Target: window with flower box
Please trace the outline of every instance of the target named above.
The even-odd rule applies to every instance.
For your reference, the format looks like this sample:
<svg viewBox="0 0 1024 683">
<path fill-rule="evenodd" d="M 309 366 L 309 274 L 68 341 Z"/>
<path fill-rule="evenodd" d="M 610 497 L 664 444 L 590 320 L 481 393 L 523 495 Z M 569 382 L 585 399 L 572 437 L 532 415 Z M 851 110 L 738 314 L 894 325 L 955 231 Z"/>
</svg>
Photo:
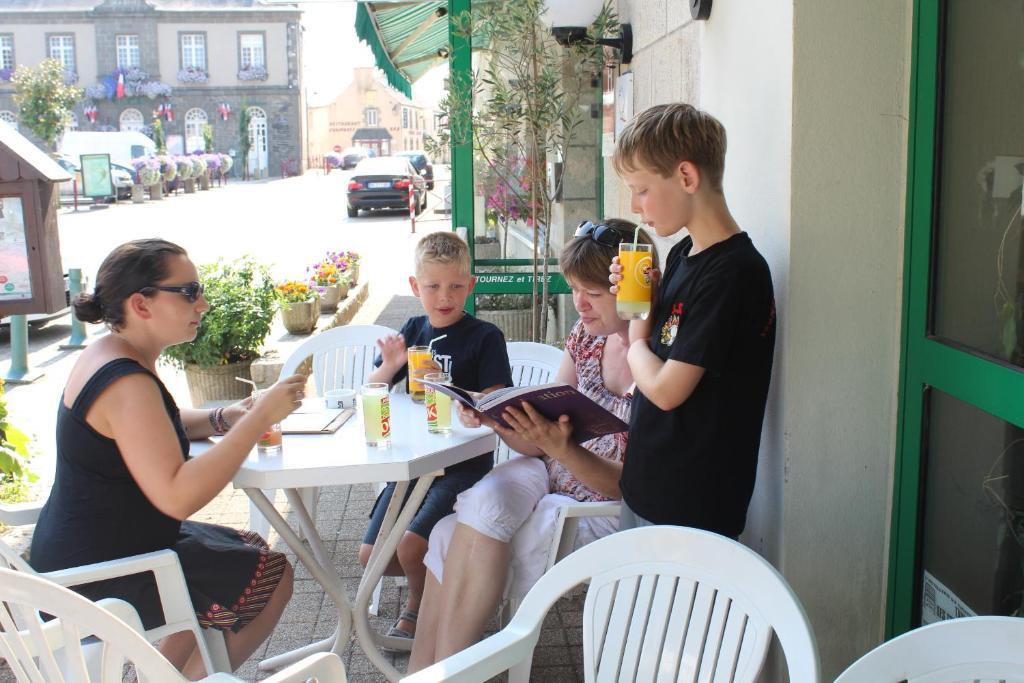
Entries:
<svg viewBox="0 0 1024 683">
<path fill-rule="evenodd" d="M 127 69 L 140 66 L 139 36 L 135 34 L 119 34 L 115 36 L 116 58 L 118 68 L 123 69 Z"/>
<path fill-rule="evenodd" d="M 239 33 L 240 57 L 240 68 L 243 70 L 250 70 L 258 68 L 266 68 L 264 33 Z"/>
<path fill-rule="evenodd" d="M 182 69 L 190 69 L 206 71 L 207 67 L 206 44 L 206 35 L 202 33 L 182 33 L 180 36 L 180 61 Z"/>
</svg>

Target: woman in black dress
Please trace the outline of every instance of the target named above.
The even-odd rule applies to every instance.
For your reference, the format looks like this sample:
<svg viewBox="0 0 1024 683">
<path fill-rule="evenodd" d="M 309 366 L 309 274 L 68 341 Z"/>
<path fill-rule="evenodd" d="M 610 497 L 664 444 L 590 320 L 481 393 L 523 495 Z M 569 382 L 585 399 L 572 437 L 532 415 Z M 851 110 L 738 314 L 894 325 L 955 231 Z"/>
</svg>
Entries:
<svg viewBox="0 0 1024 683">
<path fill-rule="evenodd" d="M 208 309 L 196 269 L 182 248 L 161 239 L 131 241 L 115 249 L 101 264 L 94 293 L 81 295 L 74 303 L 76 315 L 86 322 L 105 322 L 112 333 L 95 340 L 80 356 L 70 375 L 58 408 L 56 479 L 35 531 L 30 552 L 31 563 L 38 571 L 50 571 L 170 548 L 178 553 L 200 625 L 223 630 L 232 667 L 241 665 L 271 633 L 292 593 L 293 571 L 283 555 L 272 551 L 258 534 L 184 520 L 211 501 L 230 481 L 262 433 L 295 409 L 303 395 L 304 377 L 297 375 L 279 381 L 250 407 L 246 401 L 217 410 L 179 409 L 156 374 L 156 360 L 165 348 L 194 339 L 203 313 Z M 149 573 L 80 586 L 75 589 L 90 598 L 119 597 L 135 605 L 147 630 L 165 622 L 154 583 Z M 165 656 L 191 678 L 202 676 L 204 669 L 191 632 L 168 636 L 159 646 Z M 188 459 L 189 438 L 202 438 L 225 432 L 224 438 L 200 458 Z"/>
</svg>

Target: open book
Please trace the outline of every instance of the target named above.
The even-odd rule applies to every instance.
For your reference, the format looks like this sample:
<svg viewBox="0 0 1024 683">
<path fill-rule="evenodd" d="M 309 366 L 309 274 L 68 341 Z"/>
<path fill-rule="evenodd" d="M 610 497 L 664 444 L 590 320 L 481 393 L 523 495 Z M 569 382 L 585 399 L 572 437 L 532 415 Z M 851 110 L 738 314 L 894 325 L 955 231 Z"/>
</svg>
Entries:
<svg viewBox="0 0 1024 683">
<path fill-rule="evenodd" d="M 568 384 L 558 382 L 532 386 L 503 388 L 487 394 L 472 392 L 453 386 L 423 380 L 423 384 L 428 385 L 470 408 L 485 414 L 504 426 L 508 426 L 501 413 L 509 406 L 518 407 L 524 400 L 549 420 L 556 421 L 562 415 L 568 415 L 573 426 L 572 439 L 577 442 L 583 442 L 604 435 L 628 431 L 628 424 Z"/>
</svg>

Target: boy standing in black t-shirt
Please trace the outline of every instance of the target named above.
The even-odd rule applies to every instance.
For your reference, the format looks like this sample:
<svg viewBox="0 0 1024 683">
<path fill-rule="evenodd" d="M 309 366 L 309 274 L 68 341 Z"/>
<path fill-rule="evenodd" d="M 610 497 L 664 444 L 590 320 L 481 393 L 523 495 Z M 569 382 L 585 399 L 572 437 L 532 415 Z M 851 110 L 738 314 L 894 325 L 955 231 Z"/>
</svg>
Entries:
<svg viewBox="0 0 1024 683">
<path fill-rule="evenodd" d="M 634 401 L 621 484 L 624 502 L 620 529 L 657 523 L 692 526 L 735 538 L 742 532 L 754 484 L 762 424 L 771 372 L 775 337 L 775 311 L 772 282 L 768 265 L 730 214 L 722 190 L 726 136 L 720 121 L 684 103 L 655 106 L 638 115 L 624 130 L 615 148 L 614 165 L 630 190 L 632 209 L 661 236 L 673 235 L 686 227 L 689 234 L 670 251 L 648 320 L 632 321 L 627 359 L 638 390 Z M 613 283 L 621 279 L 617 258 L 610 278 Z"/>
<path fill-rule="evenodd" d="M 450 373 L 454 385 L 473 391 L 487 392 L 513 385 L 504 335 L 495 325 L 475 318 L 463 310 L 475 283 L 472 275 L 468 245 L 452 232 L 435 232 L 422 237 L 415 250 L 415 274 L 409 278 L 413 292 L 420 300 L 427 315 L 410 318 L 397 334 L 378 340 L 380 354 L 367 381 L 394 383 L 406 380 L 408 373 L 407 346 L 431 345 L 433 358 L 443 372 Z M 423 590 L 426 570 L 423 562 L 431 530 L 438 520 L 452 513 L 456 497 L 483 477 L 493 467 L 493 455 L 489 453 L 447 468 L 444 475 L 435 479 L 397 548 L 396 555 L 385 572 L 389 575 L 405 575 L 409 583 L 409 600 L 399 619 L 388 635 L 411 638 L 414 634 L 419 605 Z M 360 561 L 366 565 L 396 485 L 390 482 L 376 502 L 360 550 Z"/>
</svg>

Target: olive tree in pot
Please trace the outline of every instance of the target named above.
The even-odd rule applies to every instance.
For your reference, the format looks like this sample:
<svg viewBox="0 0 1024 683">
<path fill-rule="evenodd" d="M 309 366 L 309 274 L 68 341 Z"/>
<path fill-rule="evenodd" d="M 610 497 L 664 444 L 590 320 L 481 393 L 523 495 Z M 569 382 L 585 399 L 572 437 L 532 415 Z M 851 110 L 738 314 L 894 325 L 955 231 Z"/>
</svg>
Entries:
<svg viewBox="0 0 1024 683">
<path fill-rule="evenodd" d="M 165 359 L 185 370 L 193 405 L 200 406 L 212 400 L 240 399 L 248 396 L 248 385 L 237 381 L 236 377 L 250 378 L 250 365 L 259 356 L 270 329 L 278 304 L 277 296 L 268 268 L 249 255 L 233 261 L 200 266 L 200 278 L 205 286 L 205 297 L 211 307 L 202 318 L 195 341 L 168 348 L 164 353 Z"/>
</svg>

